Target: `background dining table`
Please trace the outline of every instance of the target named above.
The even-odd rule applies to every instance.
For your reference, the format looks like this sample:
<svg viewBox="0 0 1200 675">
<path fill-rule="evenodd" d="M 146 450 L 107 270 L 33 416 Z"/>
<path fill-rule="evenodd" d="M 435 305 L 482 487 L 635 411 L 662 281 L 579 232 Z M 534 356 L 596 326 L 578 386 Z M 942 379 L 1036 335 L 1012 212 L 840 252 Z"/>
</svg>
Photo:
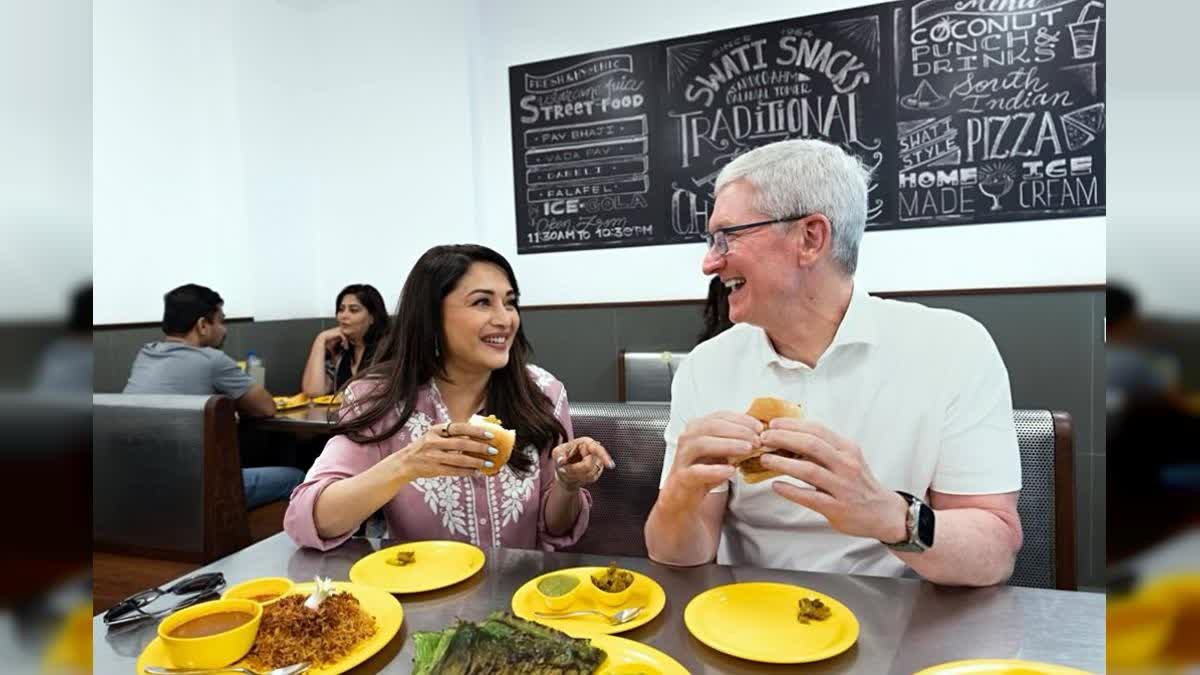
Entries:
<svg viewBox="0 0 1200 675">
<path fill-rule="evenodd" d="M 940 587 L 918 579 L 775 570 L 711 564 L 683 569 L 659 565 L 645 558 L 615 558 L 618 565 L 651 576 L 666 590 L 666 609 L 650 622 L 619 635 L 664 651 L 693 673 L 861 673 L 873 675 L 908 675 L 931 665 L 966 658 L 1017 658 L 1050 662 L 1098 673 L 1105 670 L 1105 600 L 1102 594 L 1002 586 L 974 589 Z M 830 595 L 851 608 L 862 626 L 857 643 L 846 652 L 824 661 L 798 666 L 763 664 L 728 656 L 706 646 L 689 633 L 682 618 L 686 604 L 698 594 L 715 586 L 747 581 L 771 581 L 798 585 Z M 609 556 L 513 549 L 489 550 L 483 570 L 459 584 L 436 591 L 398 596 L 405 612 L 401 630 L 386 647 L 352 672 L 357 673 L 411 673 L 414 631 L 439 630 L 459 619 L 480 620 L 496 609 L 510 610 L 513 593 L 528 580 L 547 572 L 570 567 L 609 564 Z M 346 581 L 351 566 L 365 555 L 400 542 L 357 537 L 328 552 L 299 548 L 284 534 L 279 534 L 209 565 L 197 572 L 223 571 L 229 585 L 261 576 L 286 576 L 296 581 L 311 581 L 315 575 Z M 138 656 L 155 636 L 155 622 L 111 632 L 97 616 L 93 622 L 94 673 L 134 673 Z"/>
<path fill-rule="evenodd" d="M 247 418 L 242 421 L 253 429 L 274 431 L 327 433 L 334 425 L 338 408 L 334 406 L 311 404 L 304 406 L 276 412 L 275 416 L 262 418 Z"/>
</svg>

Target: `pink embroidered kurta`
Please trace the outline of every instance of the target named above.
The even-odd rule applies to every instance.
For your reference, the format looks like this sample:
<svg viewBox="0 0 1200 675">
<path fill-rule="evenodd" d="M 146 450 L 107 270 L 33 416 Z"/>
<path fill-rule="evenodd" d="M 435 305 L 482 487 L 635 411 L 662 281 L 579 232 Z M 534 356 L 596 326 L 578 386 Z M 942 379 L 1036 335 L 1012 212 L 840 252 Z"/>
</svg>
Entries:
<svg viewBox="0 0 1200 675">
<path fill-rule="evenodd" d="M 581 489 L 582 508 L 574 525 L 568 532 L 553 536 L 547 529 L 544 512 L 554 476 L 553 462 L 548 452 L 542 452 L 528 475 L 518 475 L 506 464 L 496 476 L 418 478 L 400 489 L 383 509 L 391 537 L 404 541 L 448 539 L 468 542 L 485 549 L 499 546 L 532 549 L 554 550 L 576 543 L 587 528 L 591 504 L 591 494 Z M 433 381 L 420 389 L 414 414 L 394 436 L 380 443 L 359 444 L 340 434 L 330 440 L 304 480 L 293 492 L 284 520 L 284 529 L 298 545 L 327 550 L 343 543 L 353 532 L 330 539 L 321 538 L 317 532 L 314 515 L 318 496 L 333 482 L 359 474 L 427 432 L 431 426 L 451 421 L 449 412 Z M 553 404 L 555 414 L 570 438 L 574 437 L 565 387 L 546 370 L 529 365 L 530 376 Z M 346 390 L 343 410 L 353 415 L 366 385 L 361 380 Z M 394 424 L 399 414 L 398 409 L 380 426 Z"/>
</svg>

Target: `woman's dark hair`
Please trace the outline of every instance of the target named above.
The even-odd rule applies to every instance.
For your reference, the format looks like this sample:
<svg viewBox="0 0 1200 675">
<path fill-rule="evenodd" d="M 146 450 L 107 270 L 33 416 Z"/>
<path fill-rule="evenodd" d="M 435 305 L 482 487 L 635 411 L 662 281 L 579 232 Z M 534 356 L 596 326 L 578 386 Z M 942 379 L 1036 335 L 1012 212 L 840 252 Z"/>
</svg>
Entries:
<svg viewBox="0 0 1200 675">
<path fill-rule="evenodd" d="M 164 334 L 172 336 L 186 335 L 201 318 L 212 319 L 223 304 L 221 296 L 209 288 L 195 284 L 186 284 L 170 291 L 164 295 L 164 310 L 162 328 Z"/>
<path fill-rule="evenodd" d="M 71 310 L 68 317 L 67 330 L 73 334 L 85 335 L 89 337 L 92 335 L 93 315 L 93 284 L 89 282 L 76 290 L 72 297 Z"/>
<path fill-rule="evenodd" d="M 335 303 L 335 315 L 346 295 L 354 295 L 372 317 L 373 322 L 363 338 L 364 346 L 364 352 L 360 363 L 365 366 L 370 364 L 381 339 L 387 334 L 390 322 L 385 302 L 379 291 L 370 284 L 351 284 L 342 289 L 338 294 Z"/>
<path fill-rule="evenodd" d="M 1105 312 L 1107 323 L 1115 324 L 1127 319 L 1136 317 L 1138 313 L 1138 304 L 1136 296 L 1126 287 L 1115 282 L 1109 281 L 1106 286 L 1106 305 Z"/>
<path fill-rule="evenodd" d="M 729 309 L 728 304 L 729 290 L 721 280 L 719 276 L 714 276 L 710 282 L 704 313 L 704 327 L 698 338 L 698 343 L 703 342 L 725 331 L 734 325 L 729 318 Z"/>
<path fill-rule="evenodd" d="M 360 404 L 360 414 L 345 418 L 332 430 L 360 443 L 378 443 L 395 435 L 414 413 L 418 391 L 435 377 L 447 379 L 443 302 L 474 263 L 494 264 L 504 271 L 517 297 L 519 290 L 512 268 L 504 257 L 489 248 L 475 245 L 447 245 L 431 248 L 417 260 L 404 285 L 392 325 L 381 343 L 374 362 L 369 368 L 361 370 L 354 380 L 376 379 L 382 386 L 369 387 Z M 515 449 L 508 463 L 517 472 L 529 472 L 537 459 L 520 449 L 531 445 L 539 452 L 547 452 L 566 438 L 566 430 L 553 413 L 553 404 L 533 381 L 526 367 L 531 350 L 521 327 L 517 327 L 506 367 L 493 371 L 488 381 L 485 409 L 503 420 L 505 427 L 515 430 L 521 448 Z M 371 428 L 385 418 L 392 409 L 400 409 L 399 419 L 392 425 L 373 434 Z"/>
</svg>

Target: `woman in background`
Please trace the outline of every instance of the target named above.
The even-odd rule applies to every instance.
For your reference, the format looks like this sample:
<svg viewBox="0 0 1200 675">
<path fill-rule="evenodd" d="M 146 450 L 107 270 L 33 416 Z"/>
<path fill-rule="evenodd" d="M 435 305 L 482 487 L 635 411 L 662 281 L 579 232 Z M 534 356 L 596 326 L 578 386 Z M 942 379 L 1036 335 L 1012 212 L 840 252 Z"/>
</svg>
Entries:
<svg viewBox="0 0 1200 675">
<path fill-rule="evenodd" d="M 378 290 L 367 284 L 351 284 L 338 293 L 335 309 L 338 326 L 319 332 L 312 345 L 302 378 L 302 391 L 313 398 L 339 391 L 362 367 L 369 365 L 381 338 L 388 332 L 389 320 L 384 300 Z"/>
<path fill-rule="evenodd" d="M 698 344 L 712 338 L 735 325 L 729 320 L 729 306 L 728 302 L 729 290 L 718 276 L 714 276 L 711 280 L 704 310 L 704 327 L 698 338 Z"/>
</svg>

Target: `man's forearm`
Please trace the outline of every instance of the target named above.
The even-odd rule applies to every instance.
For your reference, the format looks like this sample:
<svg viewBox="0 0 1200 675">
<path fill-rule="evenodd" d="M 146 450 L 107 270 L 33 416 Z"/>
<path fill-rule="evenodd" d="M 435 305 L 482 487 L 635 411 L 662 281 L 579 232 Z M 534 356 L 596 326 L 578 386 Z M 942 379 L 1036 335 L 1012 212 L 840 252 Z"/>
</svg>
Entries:
<svg viewBox="0 0 1200 675">
<path fill-rule="evenodd" d="M 663 489 L 647 520 L 645 528 L 645 536 L 649 557 L 659 563 L 681 566 L 693 566 L 709 562 L 714 558 L 717 546 L 714 534 L 706 528 L 700 515 L 701 502 L 696 502 L 680 497 L 668 489 Z"/>
<path fill-rule="evenodd" d="M 925 579 L 943 585 L 982 586 L 1002 583 L 1011 576 L 1016 553 L 1021 544 L 1020 530 L 993 512 L 977 508 L 936 510 L 936 525 L 933 548 L 921 553 L 893 552 Z"/>
<path fill-rule="evenodd" d="M 235 401 L 235 405 L 240 414 L 247 417 L 269 417 L 274 415 L 276 411 L 276 406 L 270 392 L 260 385 L 255 384 L 248 391 Z"/>
</svg>

